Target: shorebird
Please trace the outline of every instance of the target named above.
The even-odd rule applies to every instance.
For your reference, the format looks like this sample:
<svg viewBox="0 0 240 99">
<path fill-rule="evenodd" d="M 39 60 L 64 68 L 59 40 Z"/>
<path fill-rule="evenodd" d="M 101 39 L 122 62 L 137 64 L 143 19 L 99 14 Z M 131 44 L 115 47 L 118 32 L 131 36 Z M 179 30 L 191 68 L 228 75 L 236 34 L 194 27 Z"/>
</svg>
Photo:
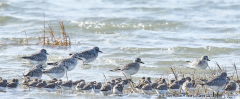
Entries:
<svg viewBox="0 0 240 99">
<path fill-rule="evenodd" d="M 69 71 L 73 70 L 77 65 L 78 62 L 76 61 L 79 59 L 78 54 L 73 54 L 73 56 L 72 54 L 70 58 L 63 59 L 59 61 L 52 63 L 47 63 L 47 65 L 59 66 L 58 65 L 59 63 L 63 64 L 67 69 Z"/>
<path fill-rule="evenodd" d="M 5 80 L 1 80 L 0 83 L 0 91 L 2 91 L 6 90 L 7 86 L 7 80 L 3 79 Z"/>
<path fill-rule="evenodd" d="M 84 82 L 79 82 L 76 86 L 76 90 L 82 90 L 82 88 L 87 84 Z"/>
<path fill-rule="evenodd" d="M 169 86 L 168 92 L 169 90 L 169 92 L 174 94 L 175 92 L 179 92 L 180 87 L 179 82 L 180 81 L 175 80 L 177 81 L 175 81 L 171 84 Z"/>
<path fill-rule="evenodd" d="M 227 75 L 227 73 L 226 72 L 222 72 L 221 74 L 215 76 L 210 79 L 209 78 L 205 84 L 201 84 L 207 87 L 208 88 L 213 91 L 213 95 L 214 97 L 214 92 L 217 92 L 217 96 L 218 95 L 218 91 L 224 88 L 226 84 L 227 80 L 226 81 Z"/>
<path fill-rule="evenodd" d="M 102 86 L 100 92 L 102 95 L 106 96 L 110 94 L 112 90 L 112 88 L 110 82 L 108 82 Z"/>
<path fill-rule="evenodd" d="M 123 92 L 123 85 L 121 84 L 116 84 L 113 88 L 113 94 L 119 95 L 120 94 Z"/>
<path fill-rule="evenodd" d="M 72 80 L 68 80 L 70 81 L 67 81 L 61 84 L 61 88 L 63 88 L 65 90 L 71 90 L 73 85 Z"/>
<path fill-rule="evenodd" d="M 47 59 L 47 55 L 49 55 L 45 49 L 41 49 L 40 51 L 36 53 L 29 56 L 25 56 L 21 58 L 28 60 L 27 61 L 34 64 L 45 64 Z"/>
<path fill-rule="evenodd" d="M 85 65 L 89 63 L 94 61 L 98 56 L 99 51 L 100 52 L 102 53 L 102 51 L 100 51 L 98 47 L 93 47 L 92 49 L 86 50 L 79 53 L 76 53 L 78 57 L 78 59 L 83 61 L 83 65 Z M 73 54 L 68 54 L 71 55 Z"/>
<path fill-rule="evenodd" d="M 190 66 L 196 69 L 206 69 L 208 65 L 208 61 L 210 61 L 208 58 L 208 56 L 202 56 L 201 59 L 197 59 L 193 61 L 185 61 L 190 63 L 188 64 L 192 65 Z"/>
<path fill-rule="evenodd" d="M 94 82 L 89 82 L 80 90 L 82 90 L 86 93 L 91 92 L 93 89 L 94 91 Z"/>
<path fill-rule="evenodd" d="M 94 92 L 98 92 L 99 93 L 101 89 L 102 85 L 102 83 L 100 82 L 96 82 L 98 83 L 94 84 L 95 87 Z"/>
<path fill-rule="evenodd" d="M 168 88 L 167 83 L 164 83 L 160 84 L 155 88 L 156 92 L 158 95 L 163 94 L 163 95 L 167 93 Z"/>
<path fill-rule="evenodd" d="M 48 84 L 42 88 L 49 92 L 53 92 L 57 90 L 57 84 L 55 83 L 52 83 Z"/>
<path fill-rule="evenodd" d="M 46 81 L 43 81 L 39 83 L 34 87 L 41 88 L 47 85 Z"/>
<path fill-rule="evenodd" d="M 11 82 L 8 83 L 7 86 L 8 89 L 16 89 L 17 88 L 19 84 L 18 79 L 12 79 Z"/>
<path fill-rule="evenodd" d="M 31 69 L 30 69 L 26 75 L 23 76 L 28 77 L 31 79 L 35 78 L 40 79 L 41 79 L 42 75 L 42 70 L 44 70 L 42 66 L 42 64 L 38 64 L 36 65 Z"/>
<path fill-rule="evenodd" d="M 236 83 L 233 81 L 231 81 L 226 85 L 225 90 L 225 91 L 231 94 L 235 92 L 237 87 Z"/>
<path fill-rule="evenodd" d="M 37 78 L 35 78 L 31 81 L 27 83 L 29 84 L 26 84 L 31 88 L 35 87 L 38 83 L 39 83 Z"/>
<path fill-rule="evenodd" d="M 43 70 L 43 74 L 45 74 L 49 76 L 51 78 L 59 78 L 63 77 L 66 71 L 66 67 L 63 65 L 65 64 L 59 63 L 58 66 L 55 66 L 47 70 Z"/>
<path fill-rule="evenodd" d="M 123 72 L 126 76 L 130 76 L 135 74 L 139 71 L 140 67 L 140 63 L 144 64 L 141 60 L 140 58 L 136 58 L 133 62 L 121 67 L 117 67 L 116 69 L 112 70 L 109 71 L 119 71 Z"/>
<path fill-rule="evenodd" d="M 141 89 L 144 94 L 151 94 L 153 89 L 152 90 L 152 86 L 148 83 L 144 85 Z"/>
</svg>

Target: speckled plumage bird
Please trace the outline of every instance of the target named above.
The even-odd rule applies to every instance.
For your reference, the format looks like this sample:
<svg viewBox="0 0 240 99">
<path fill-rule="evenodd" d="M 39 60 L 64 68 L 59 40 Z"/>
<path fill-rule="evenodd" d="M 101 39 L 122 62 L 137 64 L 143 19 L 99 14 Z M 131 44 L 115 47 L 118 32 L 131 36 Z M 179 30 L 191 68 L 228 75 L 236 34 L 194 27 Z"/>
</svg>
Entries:
<svg viewBox="0 0 240 99">
<path fill-rule="evenodd" d="M 139 71 L 140 67 L 140 63 L 144 64 L 141 60 L 140 58 L 136 58 L 133 62 L 128 64 L 121 67 L 117 67 L 116 69 L 112 70 L 109 71 L 120 71 L 126 75 L 126 76 L 130 76 L 135 74 Z"/>
<path fill-rule="evenodd" d="M 102 51 L 100 51 L 100 49 L 97 47 L 93 47 L 92 49 L 86 50 L 79 53 L 76 53 L 78 57 L 78 59 L 82 60 L 84 65 L 94 61 L 98 56 L 98 53 L 101 52 L 102 53 Z M 71 54 L 70 54 L 68 55 L 73 55 Z"/>
<path fill-rule="evenodd" d="M 63 67 L 64 65 L 67 69 L 69 71 L 73 70 L 77 65 L 78 62 L 77 61 L 79 58 L 77 54 L 74 54 L 70 56 L 70 58 L 63 59 L 57 62 L 51 63 L 47 63 L 47 65 L 59 66 L 58 65 L 59 63 L 63 64 Z"/>
<path fill-rule="evenodd" d="M 43 69 L 42 64 L 38 64 L 36 65 L 31 69 L 30 69 L 26 75 L 23 76 L 28 77 L 31 79 L 35 78 L 40 79 L 41 79 L 42 75 L 42 71 Z"/>
<path fill-rule="evenodd" d="M 208 58 L 208 56 L 202 56 L 201 59 L 199 59 L 192 61 L 187 61 L 190 65 L 192 67 L 196 69 L 206 69 L 208 65 L 208 61 L 210 61 Z"/>
<path fill-rule="evenodd" d="M 25 56 L 21 58 L 25 59 L 31 63 L 36 64 L 45 64 L 46 62 L 48 53 L 47 52 L 45 49 L 41 49 L 40 51 L 36 53 L 29 56 Z"/>
</svg>

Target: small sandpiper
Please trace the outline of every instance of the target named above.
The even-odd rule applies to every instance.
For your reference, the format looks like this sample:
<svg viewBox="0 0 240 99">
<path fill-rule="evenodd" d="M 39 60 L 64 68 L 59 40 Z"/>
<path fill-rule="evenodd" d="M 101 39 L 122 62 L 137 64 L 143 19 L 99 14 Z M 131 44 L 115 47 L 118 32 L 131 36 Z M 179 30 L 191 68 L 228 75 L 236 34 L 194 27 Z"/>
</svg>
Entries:
<svg viewBox="0 0 240 99">
<path fill-rule="evenodd" d="M 40 51 L 36 53 L 29 56 L 25 56 L 21 58 L 25 59 L 31 63 L 36 64 L 45 64 L 47 60 L 47 56 L 48 54 L 46 50 L 45 49 L 41 49 Z"/>
<path fill-rule="evenodd" d="M 100 51 L 98 47 L 93 47 L 92 49 L 86 50 L 79 53 L 75 53 L 78 55 L 78 59 L 82 60 L 83 61 L 83 65 L 85 65 L 89 63 L 94 61 L 98 56 L 99 51 L 100 52 L 102 53 L 102 51 Z M 71 54 L 70 54 L 68 55 L 73 55 Z"/>
<path fill-rule="evenodd" d="M 0 91 L 2 91 L 6 90 L 7 86 L 7 80 L 3 79 L 5 80 L 0 81 Z"/>
<path fill-rule="evenodd" d="M 72 80 L 68 80 L 70 81 L 67 81 L 61 84 L 61 88 L 63 88 L 65 90 L 71 90 L 73 85 Z"/>
<path fill-rule="evenodd" d="M 82 90 L 82 88 L 87 84 L 84 82 L 79 82 L 76 86 L 76 90 Z"/>
<path fill-rule="evenodd" d="M 55 83 L 52 83 L 48 84 L 42 88 L 49 92 L 53 92 L 57 90 L 57 84 Z"/>
<path fill-rule="evenodd" d="M 94 91 L 95 92 L 99 93 L 101 89 L 102 85 L 102 83 L 100 82 L 96 82 L 98 83 L 94 84 L 95 88 Z"/>
<path fill-rule="evenodd" d="M 236 90 L 237 86 L 235 82 L 233 81 L 231 81 L 226 85 L 225 90 L 225 91 L 231 94 L 233 94 Z"/>
<path fill-rule="evenodd" d="M 166 95 L 168 88 L 167 83 L 163 83 L 161 84 L 160 84 L 155 88 L 156 92 L 158 95 L 163 94 L 163 97 L 165 93 Z"/>
<path fill-rule="evenodd" d="M 208 58 L 208 56 L 202 56 L 201 59 L 197 59 L 193 61 L 185 61 L 190 63 L 188 64 L 192 65 L 190 66 L 196 69 L 206 69 L 208 65 L 208 61 L 210 61 Z"/>
<path fill-rule="evenodd" d="M 110 94 L 112 90 L 112 88 L 110 82 L 108 82 L 102 86 L 100 92 L 102 95 L 106 96 Z"/>
<path fill-rule="evenodd" d="M 41 79 L 42 75 L 42 68 L 43 70 L 42 64 L 37 64 L 39 65 L 35 65 L 32 69 L 30 69 L 26 75 L 23 76 L 28 77 L 31 79 L 35 78 L 40 79 Z"/>
<path fill-rule="evenodd" d="M 8 89 L 16 89 L 17 88 L 19 84 L 18 79 L 12 79 L 11 82 L 8 83 L 7 86 Z"/>
<path fill-rule="evenodd" d="M 130 76 L 135 74 L 139 71 L 140 67 L 140 63 L 144 64 L 141 60 L 140 58 L 136 58 L 133 62 L 121 67 L 117 67 L 116 69 L 112 70 L 109 71 L 122 71 L 126 76 Z"/>
<path fill-rule="evenodd" d="M 56 66 L 60 63 L 64 64 L 64 65 L 67 69 L 69 71 L 73 70 L 77 65 L 78 62 L 76 61 L 79 59 L 77 54 L 73 54 L 73 56 L 72 54 L 70 58 L 63 59 L 57 62 L 51 63 L 47 63 L 47 65 L 51 65 Z"/>
<path fill-rule="evenodd" d="M 144 94 L 151 94 L 153 89 L 152 90 L 152 86 L 148 83 L 149 84 L 145 84 L 141 89 Z"/>
<path fill-rule="evenodd" d="M 82 90 L 86 93 L 91 92 L 94 90 L 94 82 L 89 82 L 80 90 Z"/>
<path fill-rule="evenodd" d="M 175 81 L 170 85 L 169 86 L 168 92 L 172 93 L 173 95 L 175 92 L 179 92 L 180 88 L 179 82 L 177 80 Z"/>
<path fill-rule="evenodd" d="M 113 88 L 113 94 L 119 95 L 120 94 L 123 92 L 123 85 L 119 83 L 120 84 L 116 84 Z"/>
<path fill-rule="evenodd" d="M 31 81 L 27 83 L 29 84 L 26 84 L 31 88 L 33 88 L 39 83 L 37 78 L 35 78 Z"/>
<path fill-rule="evenodd" d="M 47 85 L 46 81 L 43 81 L 39 83 L 34 87 L 41 88 Z"/>
<path fill-rule="evenodd" d="M 49 76 L 51 78 L 60 78 L 64 76 L 66 71 L 66 66 L 65 68 L 64 64 L 61 63 L 57 66 L 55 66 L 47 70 L 43 70 L 43 74 L 45 74 Z"/>
</svg>

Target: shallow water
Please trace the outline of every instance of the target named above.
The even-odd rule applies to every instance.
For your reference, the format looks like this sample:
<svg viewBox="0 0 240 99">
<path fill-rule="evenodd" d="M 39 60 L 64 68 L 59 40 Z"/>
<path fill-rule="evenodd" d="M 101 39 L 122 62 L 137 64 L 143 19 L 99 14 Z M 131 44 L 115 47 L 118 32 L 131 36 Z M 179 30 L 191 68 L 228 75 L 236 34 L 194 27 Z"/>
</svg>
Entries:
<svg viewBox="0 0 240 99">
<path fill-rule="evenodd" d="M 100 53 L 96 61 L 87 66 L 83 66 L 80 60 L 78 67 L 68 73 L 69 79 L 75 80 L 80 79 L 84 79 L 87 81 L 104 81 L 103 72 L 109 80 L 116 77 L 122 77 L 122 74 L 108 71 L 109 70 L 133 61 L 136 57 L 140 57 L 145 64 L 141 65 L 141 70 L 136 74 L 132 76 L 135 81 L 143 76 L 157 78 L 162 76 L 167 77 L 171 72 L 169 67 L 177 67 L 179 66 L 190 67 L 185 61 L 192 60 L 199 58 L 203 55 L 208 55 L 210 59 L 209 65 L 212 69 L 216 67 L 214 60 L 222 66 L 226 68 L 230 76 L 234 70 L 231 62 L 235 62 L 237 66 L 240 65 L 239 59 L 240 57 L 239 52 L 239 30 L 240 2 L 237 0 L 227 0 L 229 1 L 217 0 L 206 1 L 198 0 L 186 0 L 182 1 L 172 0 L 164 0 L 160 1 L 154 0 L 149 1 L 143 0 L 127 0 L 123 1 L 115 0 L 65 0 L 51 1 L 17 0 L 0 0 L 0 7 L 0 76 L 8 80 L 22 76 L 22 72 L 26 71 L 33 66 L 20 58 L 22 56 L 31 54 L 36 52 L 43 48 L 47 49 L 49 54 L 48 58 L 48 62 L 52 62 L 67 57 L 69 53 L 79 52 L 93 47 L 98 46 L 103 53 Z M 55 34 L 59 36 L 60 28 L 57 19 L 59 18 L 63 20 L 67 34 L 71 39 L 73 45 L 70 47 L 56 47 L 37 45 L 38 40 L 43 34 L 43 21 L 44 23 L 43 11 L 45 14 L 46 27 L 51 26 Z M 18 92 L 12 92 L 8 91 L 5 93 L 0 92 L 0 97 L 5 98 L 13 97 L 24 98 L 77 98 L 81 97 L 90 98 L 117 98 L 114 96 L 105 97 L 100 95 L 85 94 L 65 96 L 54 93 L 50 93 L 43 91 L 29 92 L 22 92 L 23 89 L 19 88 Z M 146 97 L 139 95 L 131 95 L 126 98 L 154 98 L 154 96 Z M 25 45 L 25 37 L 29 38 L 29 44 Z M 41 79 L 50 80 L 48 76 L 44 75 Z M 193 73 L 187 69 L 183 72 Z M 21 31 L 26 31 L 26 35 Z M 78 41 L 81 45 L 77 46 Z M 67 80 L 64 76 L 62 79 Z M 205 71 L 198 71 L 201 73 Z"/>
</svg>

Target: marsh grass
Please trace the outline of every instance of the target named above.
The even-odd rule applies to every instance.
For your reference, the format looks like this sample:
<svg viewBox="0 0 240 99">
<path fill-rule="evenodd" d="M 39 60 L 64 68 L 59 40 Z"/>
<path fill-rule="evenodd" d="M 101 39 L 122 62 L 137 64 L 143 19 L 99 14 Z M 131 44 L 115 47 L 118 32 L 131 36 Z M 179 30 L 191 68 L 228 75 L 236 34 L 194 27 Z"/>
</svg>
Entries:
<svg viewBox="0 0 240 99">
<path fill-rule="evenodd" d="M 61 30 L 61 32 L 59 32 L 59 36 L 56 36 L 56 33 L 54 33 L 52 28 L 48 23 L 48 29 L 46 29 L 45 24 L 43 30 L 43 35 L 42 37 L 38 37 L 39 41 L 37 44 L 49 45 L 53 47 L 56 46 L 71 46 L 71 40 L 69 36 L 68 36 L 66 32 L 65 27 L 62 20 L 60 19 L 57 20 Z"/>
</svg>

